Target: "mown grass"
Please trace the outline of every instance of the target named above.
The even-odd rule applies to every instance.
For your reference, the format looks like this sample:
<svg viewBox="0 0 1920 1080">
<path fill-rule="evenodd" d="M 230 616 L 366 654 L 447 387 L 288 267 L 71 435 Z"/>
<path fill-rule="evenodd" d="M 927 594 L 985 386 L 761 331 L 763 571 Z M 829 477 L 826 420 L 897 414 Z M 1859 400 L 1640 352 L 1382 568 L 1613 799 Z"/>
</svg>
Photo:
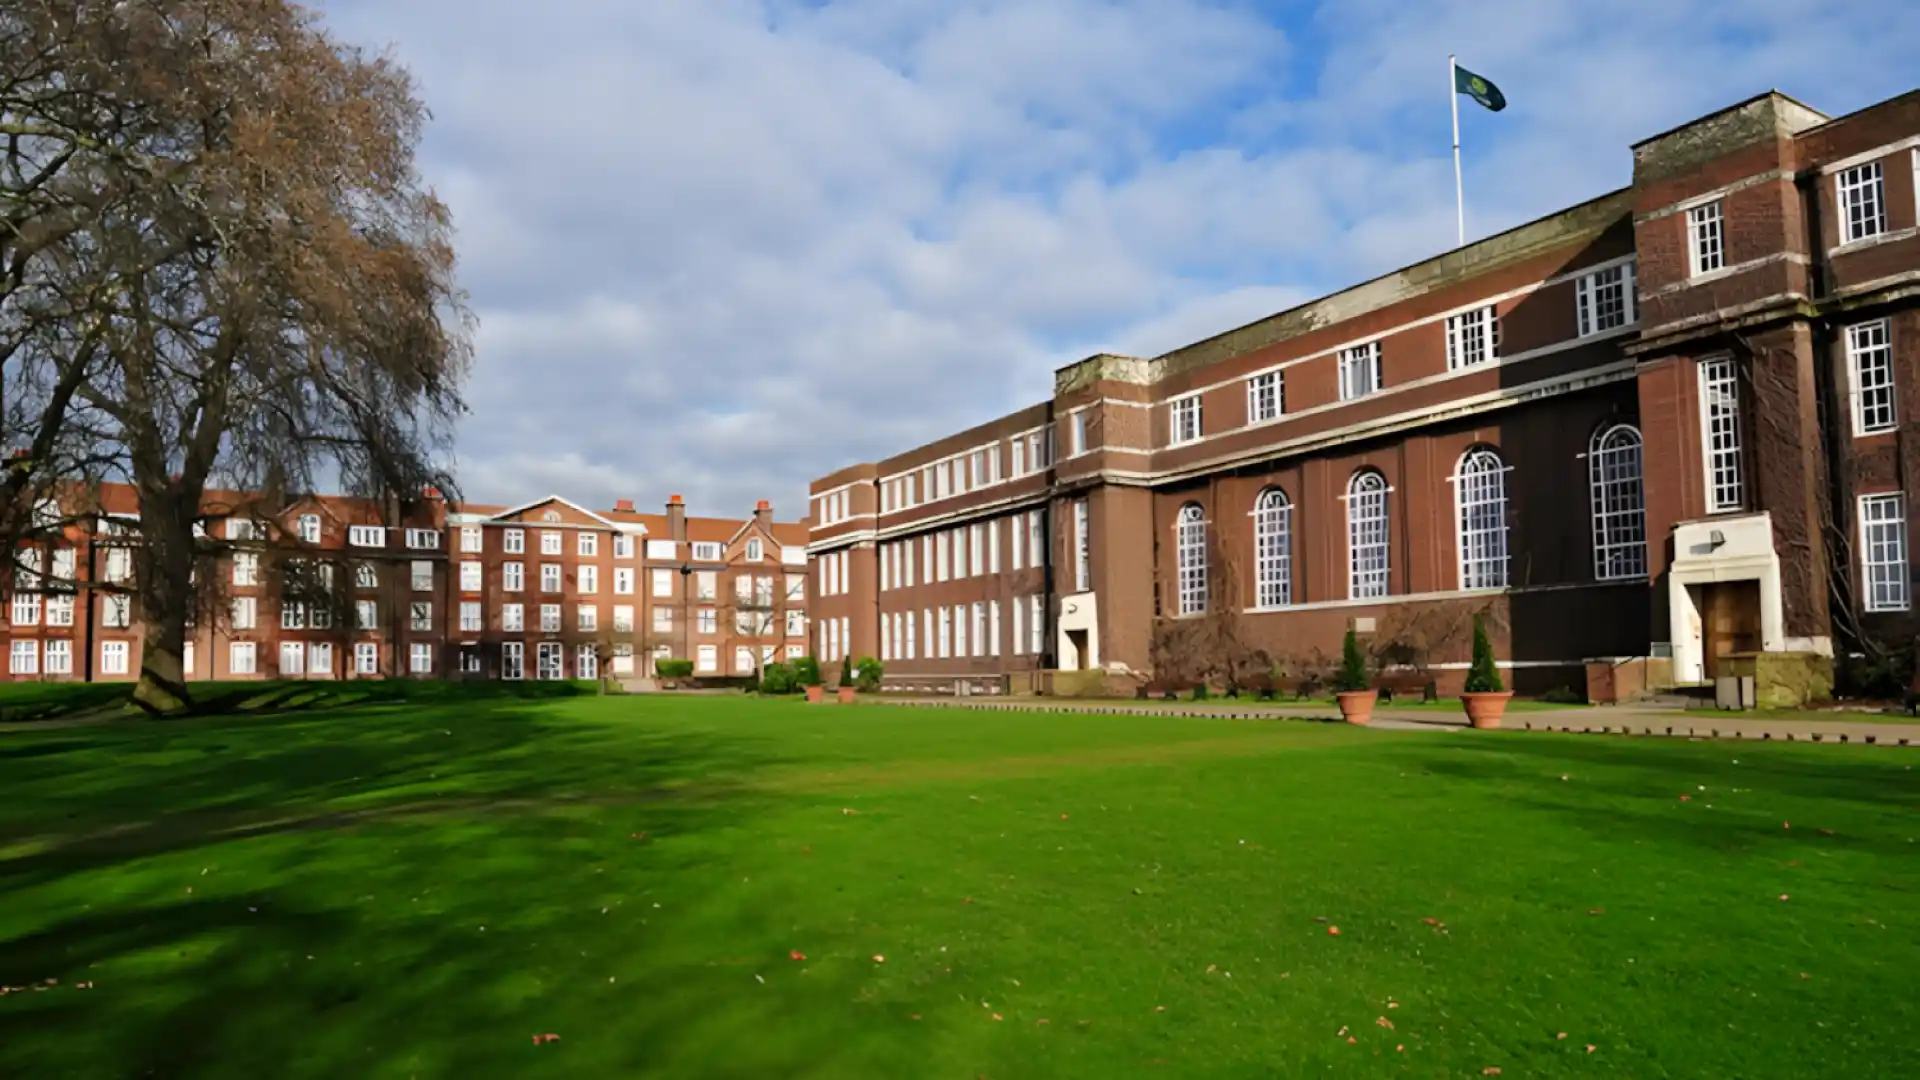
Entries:
<svg viewBox="0 0 1920 1080">
<path fill-rule="evenodd" d="M 592 681 L 469 682 L 434 679 L 383 679 L 351 680 L 289 680 L 199 681 L 189 685 L 198 715 L 273 715 L 375 704 L 445 705 L 459 702 L 523 698 L 541 699 L 598 693 L 598 684 Z M 136 714 L 130 683 L 65 683 L 48 681 L 0 683 L 0 725 L 116 718 Z"/>
<path fill-rule="evenodd" d="M 1304 723 L 809 706 L 744 699 L 585 698 L 392 704 L 302 714 L 40 730 L 0 738 L 0 984 L 29 988 L 0 997 L 0 1075 L 86 1077 L 1075 1077 L 1256 1075 L 1766 1077 L 1919 1075 L 1920 808 L 1910 754 L 1892 749 L 1695 743 L 1499 733 L 1366 731 Z"/>
</svg>

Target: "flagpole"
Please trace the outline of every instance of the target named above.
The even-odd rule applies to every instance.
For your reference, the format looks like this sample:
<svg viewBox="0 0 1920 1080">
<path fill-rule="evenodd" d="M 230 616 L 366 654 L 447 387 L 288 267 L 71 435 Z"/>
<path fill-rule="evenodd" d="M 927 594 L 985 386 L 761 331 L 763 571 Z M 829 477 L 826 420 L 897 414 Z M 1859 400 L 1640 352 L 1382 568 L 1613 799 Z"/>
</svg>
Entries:
<svg viewBox="0 0 1920 1080">
<path fill-rule="evenodd" d="M 1464 218 L 1464 198 L 1460 152 L 1457 68 L 1456 55 L 1449 54 L 1449 89 L 1448 93 L 1452 108 L 1453 153 L 1456 182 L 1456 195 L 1458 246 L 1465 246 Z"/>
</svg>

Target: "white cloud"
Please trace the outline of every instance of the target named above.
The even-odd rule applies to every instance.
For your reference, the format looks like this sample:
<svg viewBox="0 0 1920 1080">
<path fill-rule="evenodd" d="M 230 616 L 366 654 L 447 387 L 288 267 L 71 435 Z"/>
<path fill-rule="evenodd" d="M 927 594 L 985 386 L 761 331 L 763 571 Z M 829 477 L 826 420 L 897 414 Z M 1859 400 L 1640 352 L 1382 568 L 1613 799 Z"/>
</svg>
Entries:
<svg viewBox="0 0 1920 1080">
<path fill-rule="evenodd" d="M 1100 348 L 1150 354 L 1205 337 L 1447 247 L 1454 233 L 1443 58 L 1449 42 L 1506 90 L 1513 106 L 1494 117 L 1465 102 L 1470 229 L 1486 234 L 1626 182 L 1629 142 L 1775 83 L 1835 112 L 1901 91 L 1902 47 L 1920 36 L 1915 7 L 1764 0 L 1642 0 L 1603 6 L 1552 0 L 1425 4 L 1348 0 L 1279 26 L 1251 0 L 648 0 L 644 3 L 550 0 L 536 11 L 504 0 L 324 0 L 335 31 L 376 48 L 391 41 L 434 113 L 422 167 L 455 210 L 466 282 L 483 324 L 459 464 L 470 497 L 510 503 L 556 490 L 598 506 L 624 496 L 649 507 L 680 491 L 703 513 L 742 513 L 762 496 L 798 515 L 807 480 L 851 462 L 889 455 L 1047 396 L 1054 366 Z"/>
</svg>

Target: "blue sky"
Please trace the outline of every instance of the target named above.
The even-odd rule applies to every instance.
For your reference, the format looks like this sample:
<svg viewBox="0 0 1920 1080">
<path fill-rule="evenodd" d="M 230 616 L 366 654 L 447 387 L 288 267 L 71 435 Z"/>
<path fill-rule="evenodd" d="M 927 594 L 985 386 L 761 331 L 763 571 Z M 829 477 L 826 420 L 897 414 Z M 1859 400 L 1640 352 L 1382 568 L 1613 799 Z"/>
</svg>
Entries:
<svg viewBox="0 0 1920 1080">
<path fill-rule="evenodd" d="M 1461 99 L 1470 239 L 1626 184 L 1632 141 L 1771 87 L 1835 116 L 1913 88 L 1920 4 L 1821 0 L 1523 0 L 1285 4 L 1235 0 L 542 0 L 322 0 L 318 7 L 341 38 L 393 53 L 414 72 L 434 117 L 422 154 L 422 171 L 455 212 L 465 282 L 481 324 L 458 469 L 470 498 L 511 503 L 555 491 L 598 505 L 629 497 L 648 507 L 683 492 L 700 513 L 736 514 L 769 497 L 783 518 L 802 513 L 806 481 L 844 464 L 891 454 L 1048 396 L 1054 368 L 1097 350 L 1153 355 L 1446 249 L 1454 237 L 1446 54 L 1499 83 L 1511 105 L 1497 116 Z"/>
</svg>

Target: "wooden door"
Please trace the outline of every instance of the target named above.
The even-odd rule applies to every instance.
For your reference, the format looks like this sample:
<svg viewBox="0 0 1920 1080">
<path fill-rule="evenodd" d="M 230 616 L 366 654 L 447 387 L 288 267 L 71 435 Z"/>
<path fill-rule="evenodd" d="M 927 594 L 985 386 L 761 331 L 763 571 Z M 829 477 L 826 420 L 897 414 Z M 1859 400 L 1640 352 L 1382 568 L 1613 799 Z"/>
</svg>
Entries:
<svg viewBox="0 0 1920 1080">
<path fill-rule="evenodd" d="M 1723 673 L 1724 658 L 1731 654 L 1758 652 L 1761 648 L 1759 583 L 1753 580 L 1715 583 L 1703 587 L 1703 641 L 1706 677 L 1710 680 Z"/>
</svg>

